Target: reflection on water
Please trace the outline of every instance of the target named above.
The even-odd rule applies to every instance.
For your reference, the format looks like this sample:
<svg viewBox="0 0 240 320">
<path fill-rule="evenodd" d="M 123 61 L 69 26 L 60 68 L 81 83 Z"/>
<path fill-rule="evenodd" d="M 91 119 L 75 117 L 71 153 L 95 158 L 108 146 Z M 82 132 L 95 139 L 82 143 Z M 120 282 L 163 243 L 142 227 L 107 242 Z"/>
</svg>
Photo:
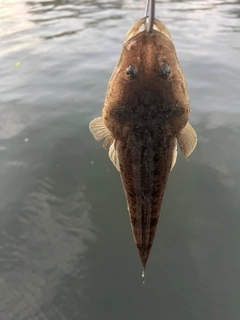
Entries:
<svg viewBox="0 0 240 320">
<path fill-rule="evenodd" d="M 1 236 L 1 241 L 2 245 L 0 249 L 1 255 L 1 289 L 6 294 L 2 298 L 3 309 L 6 314 L 9 312 L 8 305 L 13 304 L 14 306 L 12 315 L 13 319 L 19 315 L 27 317 L 39 311 L 39 306 L 45 303 L 55 295 L 57 294 L 56 287 L 58 287 L 61 277 L 68 274 L 75 275 L 81 279 L 83 277 L 87 264 L 84 258 L 84 255 L 88 248 L 88 241 L 94 241 L 96 237 L 94 231 L 89 215 L 89 211 L 90 207 L 84 199 L 84 188 L 76 189 L 75 192 L 68 196 L 58 196 L 54 194 L 57 188 L 52 180 L 46 177 L 41 181 L 36 182 L 35 190 L 27 193 L 25 199 L 21 199 L 19 210 L 17 215 L 12 213 L 13 205 L 4 209 L 6 216 Z M 76 270 L 73 264 L 78 263 L 78 267 Z"/>
<path fill-rule="evenodd" d="M 100 114 L 109 77 L 118 58 L 124 37 L 129 27 L 144 13 L 144 1 L 79 1 L 67 0 L 43 1 L 5 0 L 0 3 L 0 34 L 1 38 L 0 67 L 0 254 L 0 319 L 36 320 L 115 319 L 202 319 L 222 320 L 239 318 L 239 226 L 240 196 L 239 191 L 240 175 L 239 136 L 240 132 L 239 95 L 240 1 L 158 1 L 156 15 L 166 23 L 172 35 L 187 80 L 192 108 L 191 123 L 198 133 L 199 141 L 197 149 L 187 161 L 180 156 L 170 177 L 155 241 L 146 271 L 146 283 L 142 287 L 141 266 L 132 237 L 124 194 L 119 176 L 102 147 L 94 141 L 88 130 L 89 121 Z"/>
</svg>

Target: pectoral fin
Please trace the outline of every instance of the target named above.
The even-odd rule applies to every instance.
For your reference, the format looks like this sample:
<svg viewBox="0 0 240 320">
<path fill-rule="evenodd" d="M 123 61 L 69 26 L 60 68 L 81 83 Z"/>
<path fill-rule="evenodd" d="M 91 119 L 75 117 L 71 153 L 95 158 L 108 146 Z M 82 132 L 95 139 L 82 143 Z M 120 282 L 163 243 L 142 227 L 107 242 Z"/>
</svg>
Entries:
<svg viewBox="0 0 240 320">
<path fill-rule="evenodd" d="M 183 129 L 182 129 L 177 137 L 180 148 L 184 156 L 184 157 L 188 157 L 194 150 L 197 144 L 197 135 L 195 131 L 192 126 L 188 123 L 187 124 Z"/>
<path fill-rule="evenodd" d="M 113 139 L 110 132 L 105 125 L 102 116 L 91 121 L 89 125 L 90 132 L 93 134 L 94 138 L 98 141 L 103 139 L 106 138 L 103 144 L 103 146 L 105 149 L 109 148 L 110 145 L 113 141 Z"/>
<path fill-rule="evenodd" d="M 176 138 L 176 142 L 173 152 L 172 163 L 170 171 L 172 170 L 175 165 L 177 158 L 177 140 Z"/>
<path fill-rule="evenodd" d="M 109 150 L 109 157 L 116 168 L 120 173 L 120 170 L 119 159 L 114 145 L 115 143 L 113 142 L 110 147 Z"/>
<path fill-rule="evenodd" d="M 113 138 L 110 136 L 106 138 L 103 144 L 103 147 L 106 149 L 108 149 L 112 143 L 113 142 Z"/>
</svg>

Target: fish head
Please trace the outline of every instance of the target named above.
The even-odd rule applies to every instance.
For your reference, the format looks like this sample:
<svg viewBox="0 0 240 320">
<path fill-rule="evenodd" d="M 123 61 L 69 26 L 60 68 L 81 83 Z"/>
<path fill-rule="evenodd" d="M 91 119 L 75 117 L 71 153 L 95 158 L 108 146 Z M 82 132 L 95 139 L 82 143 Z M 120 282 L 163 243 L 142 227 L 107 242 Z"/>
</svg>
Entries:
<svg viewBox="0 0 240 320">
<path fill-rule="evenodd" d="M 106 125 L 116 139 L 122 138 L 126 135 L 133 125 L 140 125 L 146 121 L 152 124 L 157 123 L 161 124 L 161 128 L 170 134 L 176 136 L 186 124 L 188 120 L 189 110 L 189 99 L 185 79 L 177 57 L 175 48 L 168 30 L 159 20 L 155 19 L 153 33 L 147 33 L 145 29 L 141 30 L 141 28 L 146 22 L 145 18 L 137 22 L 129 31 L 126 36 L 120 59 L 110 79 L 107 92 L 103 111 L 103 115 Z"/>
</svg>

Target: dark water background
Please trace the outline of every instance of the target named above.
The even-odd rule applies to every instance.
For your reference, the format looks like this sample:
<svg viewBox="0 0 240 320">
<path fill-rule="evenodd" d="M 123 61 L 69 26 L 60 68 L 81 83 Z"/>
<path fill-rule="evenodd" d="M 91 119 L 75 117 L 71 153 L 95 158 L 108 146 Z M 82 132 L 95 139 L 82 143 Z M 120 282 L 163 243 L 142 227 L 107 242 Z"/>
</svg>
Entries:
<svg viewBox="0 0 240 320">
<path fill-rule="evenodd" d="M 142 286 L 140 261 L 132 237 L 124 194 L 119 176 L 100 143 L 95 142 L 88 129 L 88 122 L 101 114 L 108 80 L 120 53 L 124 36 L 132 24 L 143 16 L 144 1 L 131 0 L 119 1 L 87 1 L 65 0 L 30 1 L 0 0 L 0 252 L 0 320 L 120 320 L 124 319 L 205 320 L 236 320 L 240 318 L 240 70 L 240 1 L 159 1 L 156 8 L 157 16 L 165 23 L 171 32 L 188 85 L 192 111 L 191 122 L 198 134 L 199 144 L 187 162 L 179 152 L 177 163 L 170 176 L 157 233 L 146 271 L 146 283 Z"/>
</svg>

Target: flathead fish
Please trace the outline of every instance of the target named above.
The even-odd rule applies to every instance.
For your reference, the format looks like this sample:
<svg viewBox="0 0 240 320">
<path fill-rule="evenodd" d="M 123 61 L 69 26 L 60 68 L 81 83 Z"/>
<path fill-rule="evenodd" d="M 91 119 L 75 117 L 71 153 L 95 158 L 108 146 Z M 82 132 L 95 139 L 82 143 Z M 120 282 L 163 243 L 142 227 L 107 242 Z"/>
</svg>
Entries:
<svg viewBox="0 0 240 320">
<path fill-rule="evenodd" d="M 146 24 L 146 17 L 136 23 L 128 32 L 125 39 L 120 59 L 115 68 L 109 82 L 101 118 L 93 119 L 89 126 L 91 132 L 96 140 L 105 139 L 103 146 L 109 149 L 109 157 L 120 173 L 126 196 L 133 234 L 144 269 L 146 265 L 153 242 L 155 234 L 164 193 L 170 171 L 174 167 L 177 156 L 177 142 L 184 156 L 188 157 L 193 151 L 197 143 L 197 136 L 193 128 L 188 122 L 190 110 L 188 93 L 184 76 L 176 55 L 176 51 L 169 32 L 163 23 L 155 18 L 152 33 L 140 28 Z"/>
</svg>

